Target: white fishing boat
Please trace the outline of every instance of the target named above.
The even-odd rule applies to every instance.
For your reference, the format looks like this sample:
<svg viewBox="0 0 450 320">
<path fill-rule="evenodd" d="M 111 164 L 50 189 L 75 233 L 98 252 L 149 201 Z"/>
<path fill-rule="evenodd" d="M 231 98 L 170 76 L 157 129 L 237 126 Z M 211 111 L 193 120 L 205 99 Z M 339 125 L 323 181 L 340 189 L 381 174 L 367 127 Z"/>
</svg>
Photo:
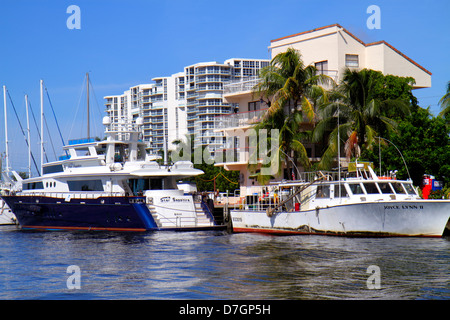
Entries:
<svg viewBox="0 0 450 320">
<path fill-rule="evenodd" d="M 356 164 L 354 169 L 346 173 L 328 172 L 304 173 L 301 181 L 282 182 L 271 186 L 274 191 L 268 198 L 261 194 L 253 201 L 241 204 L 239 208 L 230 210 L 233 232 L 252 232 L 278 234 L 310 234 L 352 236 L 408 236 L 441 237 L 450 218 L 450 200 L 425 200 L 420 198 L 410 180 L 401 181 L 394 178 L 377 177 L 370 165 L 364 164 Z"/>
</svg>

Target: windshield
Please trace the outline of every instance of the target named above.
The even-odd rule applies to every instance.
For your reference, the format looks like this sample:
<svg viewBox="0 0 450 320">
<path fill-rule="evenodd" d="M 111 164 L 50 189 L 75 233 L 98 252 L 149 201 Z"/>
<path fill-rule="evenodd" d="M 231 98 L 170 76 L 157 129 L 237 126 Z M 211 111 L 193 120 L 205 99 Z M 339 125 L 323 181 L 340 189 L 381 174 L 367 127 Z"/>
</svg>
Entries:
<svg viewBox="0 0 450 320">
<path fill-rule="evenodd" d="M 411 184 L 406 183 L 404 184 L 403 184 L 408 193 L 408 194 L 412 195 L 416 195 L 416 193 L 414 189 Z"/>
</svg>

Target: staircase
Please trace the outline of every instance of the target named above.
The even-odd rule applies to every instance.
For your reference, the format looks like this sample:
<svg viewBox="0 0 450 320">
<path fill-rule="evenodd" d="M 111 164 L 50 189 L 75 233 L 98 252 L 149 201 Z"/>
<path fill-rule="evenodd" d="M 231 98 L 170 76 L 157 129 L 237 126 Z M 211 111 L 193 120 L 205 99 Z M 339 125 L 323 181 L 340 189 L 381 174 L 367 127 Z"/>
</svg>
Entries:
<svg viewBox="0 0 450 320">
<path fill-rule="evenodd" d="M 202 208 L 202 207 L 200 202 L 196 202 L 194 203 L 195 207 L 196 218 L 197 222 L 197 226 L 212 226 L 214 225 L 214 221 L 206 214 Z"/>
<path fill-rule="evenodd" d="M 194 211 L 191 216 L 187 217 L 166 217 L 159 213 L 156 207 L 151 204 L 146 204 L 155 222 L 159 228 L 184 228 L 201 227 L 205 227 L 214 226 L 214 222 L 204 210 L 203 210 L 200 202 L 194 202 L 195 209 L 195 213 Z"/>
</svg>

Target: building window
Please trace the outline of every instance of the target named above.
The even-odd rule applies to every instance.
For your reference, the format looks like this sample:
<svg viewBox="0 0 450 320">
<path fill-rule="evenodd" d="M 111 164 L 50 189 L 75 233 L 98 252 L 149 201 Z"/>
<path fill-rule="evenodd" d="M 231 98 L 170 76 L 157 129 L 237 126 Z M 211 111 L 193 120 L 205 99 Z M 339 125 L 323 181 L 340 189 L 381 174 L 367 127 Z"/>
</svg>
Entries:
<svg viewBox="0 0 450 320">
<path fill-rule="evenodd" d="M 359 59 L 358 55 L 346 54 L 345 63 L 346 67 L 359 67 Z"/>
<path fill-rule="evenodd" d="M 328 61 L 323 61 L 315 63 L 315 67 L 316 67 L 318 73 L 321 74 L 327 74 L 328 68 Z"/>
<path fill-rule="evenodd" d="M 259 100 L 257 101 L 249 102 L 248 105 L 248 111 L 253 111 L 260 110 L 260 104 L 261 104 Z"/>
</svg>

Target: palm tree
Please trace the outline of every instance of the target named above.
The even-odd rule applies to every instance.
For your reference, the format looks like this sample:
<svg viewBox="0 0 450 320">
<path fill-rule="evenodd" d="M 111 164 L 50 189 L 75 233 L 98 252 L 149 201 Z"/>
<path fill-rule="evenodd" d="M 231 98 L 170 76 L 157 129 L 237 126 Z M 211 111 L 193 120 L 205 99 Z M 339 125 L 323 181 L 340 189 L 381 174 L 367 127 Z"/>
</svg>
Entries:
<svg viewBox="0 0 450 320">
<path fill-rule="evenodd" d="M 450 113 L 450 80 L 447 84 L 447 87 L 446 94 L 440 99 L 439 104 L 441 107 L 441 111 L 439 114 L 439 116 L 443 117 L 448 114 Z"/>
<path fill-rule="evenodd" d="M 280 53 L 274 57 L 269 65 L 260 71 L 260 82 L 254 87 L 254 94 L 267 104 L 268 108 L 261 121 L 255 128 L 257 131 L 263 129 L 279 129 L 279 150 L 272 150 L 281 159 L 288 160 L 285 166 L 289 169 L 293 160 L 298 161 L 305 167 L 309 167 L 310 163 L 303 142 L 305 138 L 305 133 L 302 127 L 305 123 L 313 123 L 315 119 L 315 109 L 318 102 L 326 98 L 326 92 L 319 84 L 333 82 L 330 77 L 318 73 L 314 65 L 305 66 L 298 51 L 290 47 L 286 52 Z"/>
<path fill-rule="evenodd" d="M 345 143 L 345 152 L 348 159 L 352 156 L 359 157 L 362 148 L 370 149 L 379 133 L 394 131 L 398 123 L 386 114 L 409 115 L 409 104 L 403 100 L 382 100 L 378 98 L 374 88 L 379 75 L 376 71 L 365 69 L 358 71 L 346 69 L 341 83 L 329 96 L 329 102 L 322 105 L 320 109 L 321 119 L 316 126 L 313 133 L 313 141 L 318 141 L 329 133 L 328 146 L 323 155 L 320 165 L 323 168 L 329 168 L 333 157 L 336 155 L 338 146 L 338 134 Z"/>
</svg>

